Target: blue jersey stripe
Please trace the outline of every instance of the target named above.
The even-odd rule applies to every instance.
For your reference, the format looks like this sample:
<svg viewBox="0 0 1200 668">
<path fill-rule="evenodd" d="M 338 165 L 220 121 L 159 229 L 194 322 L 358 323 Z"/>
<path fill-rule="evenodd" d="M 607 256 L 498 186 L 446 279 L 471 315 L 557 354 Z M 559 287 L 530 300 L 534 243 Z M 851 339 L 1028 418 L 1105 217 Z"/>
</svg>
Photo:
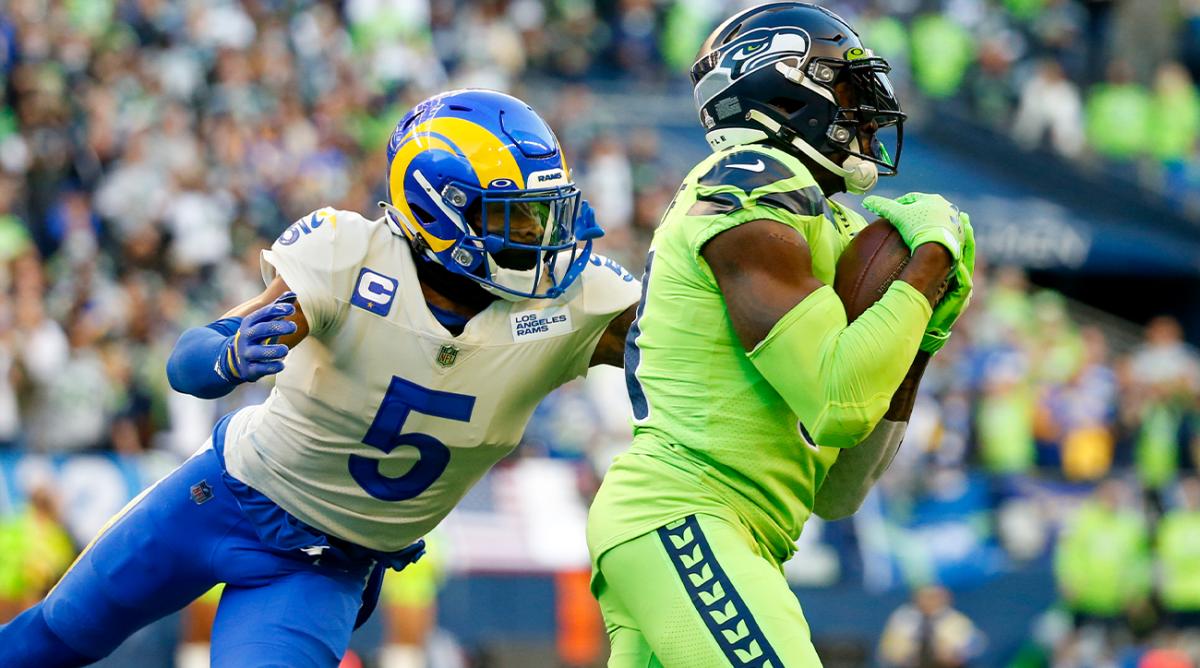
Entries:
<svg viewBox="0 0 1200 668">
<path fill-rule="evenodd" d="M 627 333 L 624 355 L 624 365 L 627 389 L 631 402 L 635 421 L 645 420 L 649 415 L 649 406 L 644 392 L 640 382 L 636 375 L 640 363 L 641 351 L 637 344 L 637 340 L 641 333 L 640 322 L 645 308 L 652 265 L 655 251 L 651 250 L 648 254 L 645 270 L 642 280 L 642 289 L 641 298 L 635 313 L 635 318 Z"/>
<path fill-rule="evenodd" d="M 661 528 L 657 532 L 694 606 L 731 665 L 737 668 L 782 668 L 783 665 L 733 584 L 716 559 L 695 515 L 691 515 L 684 519 Z"/>
</svg>

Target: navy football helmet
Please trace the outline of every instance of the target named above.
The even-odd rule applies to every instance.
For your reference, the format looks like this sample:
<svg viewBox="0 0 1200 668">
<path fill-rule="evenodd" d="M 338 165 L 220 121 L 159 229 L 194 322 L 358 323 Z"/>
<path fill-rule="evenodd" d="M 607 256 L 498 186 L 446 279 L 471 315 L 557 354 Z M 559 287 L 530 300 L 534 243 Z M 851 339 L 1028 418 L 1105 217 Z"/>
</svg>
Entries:
<svg viewBox="0 0 1200 668">
<path fill-rule="evenodd" d="M 715 148 L 771 139 L 803 155 L 845 179 L 848 191 L 861 194 L 874 186 L 879 176 L 896 174 L 902 147 L 904 115 L 888 78 L 889 64 L 866 48 L 847 22 L 829 10 L 804 2 L 773 2 L 742 11 L 721 24 L 706 40 L 691 71 L 696 103 L 711 146 Z M 866 148 L 859 139 L 859 126 L 872 123 L 880 129 L 895 128 L 894 155 L 874 135 Z"/>
</svg>

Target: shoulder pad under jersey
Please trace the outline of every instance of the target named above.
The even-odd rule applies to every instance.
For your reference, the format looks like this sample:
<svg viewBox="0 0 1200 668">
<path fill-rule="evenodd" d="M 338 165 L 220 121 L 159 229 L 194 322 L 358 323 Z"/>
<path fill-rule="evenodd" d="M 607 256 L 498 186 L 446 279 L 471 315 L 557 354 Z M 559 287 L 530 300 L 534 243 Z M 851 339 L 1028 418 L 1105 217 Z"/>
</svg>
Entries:
<svg viewBox="0 0 1200 668">
<path fill-rule="evenodd" d="M 721 155 L 709 169 L 697 178 L 697 201 L 688 213 L 693 216 L 725 214 L 759 205 L 769 206 L 800 216 L 813 216 L 824 215 L 826 205 L 824 195 L 808 170 L 797 158 L 773 147 L 752 144 L 739 147 Z"/>
</svg>

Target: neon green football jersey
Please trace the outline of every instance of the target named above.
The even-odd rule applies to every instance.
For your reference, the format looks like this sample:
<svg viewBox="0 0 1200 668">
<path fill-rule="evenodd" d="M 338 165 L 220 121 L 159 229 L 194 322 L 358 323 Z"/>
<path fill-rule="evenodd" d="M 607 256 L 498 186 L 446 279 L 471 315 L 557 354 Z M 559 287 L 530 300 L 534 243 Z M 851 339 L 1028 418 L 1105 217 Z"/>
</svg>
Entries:
<svg viewBox="0 0 1200 668">
<path fill-rule="evenodd" d="M 692 513 L 722 514 L 746 525 L 779 564 L 790 556 L 823 478 L 837 456 L 837 449 L 814 446 L 796 415 L 750 361 L 735 332 L 716 281 L 701 253 L 706 242 L 721 232 L 746 222 L 767 218 L 795 228 L 804 236 L 810 249 L 814 276 L 832 285 L 836 261 L 854 234 L 866 224 L 862 217 L 827 199 L 801 161 L 778 149 L 763 145 L 742 145 L 712 154 L 689 173 L 655 233 L 643 280 L 643 298 L 626 344 L 626 374 L 634 415 L 634 440 L 629 450 L 614 461 L 592 506 L 587 537 L 595 560 L 609 548 Z"/>
</svg>

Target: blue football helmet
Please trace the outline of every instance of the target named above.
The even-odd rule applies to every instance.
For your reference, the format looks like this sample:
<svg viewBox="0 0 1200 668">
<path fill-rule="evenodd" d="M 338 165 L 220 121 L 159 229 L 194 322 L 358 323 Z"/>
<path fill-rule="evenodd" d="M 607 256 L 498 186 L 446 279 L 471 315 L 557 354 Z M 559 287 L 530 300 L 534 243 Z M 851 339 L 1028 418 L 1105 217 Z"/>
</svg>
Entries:
<svg viewBox="0 0 1200 668">
<path fill-rule="evenodd" d="M 604 234 L 573 180 L 559 144 L 548 124 L 527 104 L 511 96 L 490 90 L 464 89 L 435 96 L 416 105 L 398 124 L 388 144 L 388 189 L 390 202 L 382 203 L 391 224 L 405 235 L 419 255 L 451 272 L 468 277 L 493 294 L 508 300 L 554 298 L 562 294 L 581 273 L 589 258 L 593 240 Z"/>
</svg>

